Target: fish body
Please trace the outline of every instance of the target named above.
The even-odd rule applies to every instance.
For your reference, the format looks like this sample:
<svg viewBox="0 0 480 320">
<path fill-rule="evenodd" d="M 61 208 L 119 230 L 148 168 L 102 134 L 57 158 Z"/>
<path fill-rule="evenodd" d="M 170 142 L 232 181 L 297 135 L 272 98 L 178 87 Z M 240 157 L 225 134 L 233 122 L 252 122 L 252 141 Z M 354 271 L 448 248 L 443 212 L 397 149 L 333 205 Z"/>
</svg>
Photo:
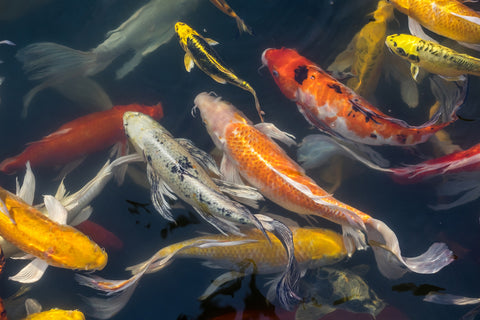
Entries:
<svg viewBox="0 0 480 320">
<path fill-rule="evenodd" d="M 58 223 L 48 218 L 39 211 L 27 204 L 21 199 L 0 187 L 0 203 L 3 207 L 0 216 L 0 234 L 3 238 L 16 246 L 23 251 L 36 257 L 50 265 L 62 268 L 85 270 L 99 270 L 103 269 L 107 262 L 107 253 L 83 234 L 72 227 Z"/>
<path fill-rule="evenodd" d="M 395 145 L 400 146 L 413 145 L 425 142 L 436 132 L 440 130 L 456 119 L 454 112 L 457 109 L 450 110 L 448 120 L 438 124 L 436 119 L 419 126 L 411 126 L 401 120 L 390 117 L 379 110 L 352 90 L 329 75 L 313 62 L 298 54 L 295 50 L 284 48 L 282 49 L 268 49 L 263 52 L 262 57 L 263 64 L 268 67 L 275 81 L 285 96 L 291 100 L 295 101 L 299 110 L 310 123 L 323 131 L 360 143 L 374 145 Z"/>
<path fill-rule="evenodd" d="M 69 310 L 55 309 L 51 309 L 51 310 L 35 313 L 29 315 L 22 320 L 83 320 L 86 318 L 81 311 L 77 310 Z"/>
<path fill-rule="evenodd" d="M 480 44 L 480 15 L 474 10 L 465 5 L 461 1 L 453 0 L 390 0 L 397 10 L 407 15 L 428 29 L 442 36 L 461 42 L 472 44 Z"/>
<path fill-rule="evenodd" d="M 204 72 L 216 81 L 223 84 L 228 82 L 249 92 L 254 96 L 256 108 L 259 115 L 263 122 L 262 112 L 255 91 L 248 82 L 240 78 L 222 61 L 220 57 L 213 49 L 210 44 L 217 44 L 214 40 L 204 38 L 196 31 L 186 24 L 178 21 L 175 25 L 175 31 L 178 37 L 180 45 L 186 53 L 184 58 L 184 62 L 186 70 L 189 71 L 196 65 Z"/>
<path fill-rule="evenodd" d="M 225 176 L 240 179 L 239 175 L 251 185 L 255 187 L 267 198 L 285 208 L 298 214 L 319 216 L 341 225 L 343 230 L 344 242 L 349 255 L 356 249 L 365 249 L 365 240 L 363 232 L 367 234 L 370 244 L 374 242 L 381 245 L 372 247 L 376 256 L 377 264 L 383 275 L 392 278 L 400 277 L 408 269 L 415 272 L 426 273 L 436 272 L 454 260 L 452 253 L 444 244 L 435 244 L 412 265 L 401 254 L 397 237 L 391 229 L 381 221 L 373 218 L 369 215 L 336 199 L 315 183 L 298 164 L 293 161 L 266 133 L 274 136 L 281 137 L 280 130 L 270 128 L 266 130 L 262 124 L 255 126 L 232 105 L 206 93 L 200 93 L 195 99 L 195 105 L 200 111 L 202 119 L 212 139 L 217 147 L 224 152 L 221 167 Z M 394 254 L 397 259 L 392 259 L 390 254 Z"/>
<path fill-rule="evenodd" d="M 233 18 L 236 20 L 237 26 L 240 32 L 245 32 L 251 35 L 252 35 L 252 31 L 250 27 L 247 26 L 244 22 L 235 12 L 228 4 L 225 0 L 210 0 L 211 3 L 224 13 Z"/>
<path fill-rule="evenodd" d="M 429 72 L 437 74 L 445 78 L 458 79 L 465 74 L 470 74 L 480 76 L 480 59 L 465 54 L 459 53 L 449 48 L 427 40 L 424 40 L 415 36 L 404 34 L 395 34 L 387 37 L 386 44 L 392 52 L 411 63 L 411 68 L 412 76 L 416 79 L 419 71 L 418 68 L 423 68 Z"/>
<path fill-rule="evenodd" d="M 108 110 L 92 113 L 74 120 L 63 125 L 54 132 L 45 137 L 41 140 L 30 143 L 24 151 L 18 155 L 4 160 L 0 164 L 0 171 L 9 174 L 15 173 L 17 171 L 24 168 L 27 161 L 30 161 L 31 167 L 42 167 L 59 165 L 63 165 L 80 158 L 88 154 L 102 150 L 116 143 L 120 143 L 125 145 L 125 137 L 123 127 L 123 113 L 127 111 L 138 111 L 149 115 L 157 119 L 163 118 L 163 110 L 161 104 L 153 106 L 146 106 L 135 104 L 118 106 Z"/>
</svg>

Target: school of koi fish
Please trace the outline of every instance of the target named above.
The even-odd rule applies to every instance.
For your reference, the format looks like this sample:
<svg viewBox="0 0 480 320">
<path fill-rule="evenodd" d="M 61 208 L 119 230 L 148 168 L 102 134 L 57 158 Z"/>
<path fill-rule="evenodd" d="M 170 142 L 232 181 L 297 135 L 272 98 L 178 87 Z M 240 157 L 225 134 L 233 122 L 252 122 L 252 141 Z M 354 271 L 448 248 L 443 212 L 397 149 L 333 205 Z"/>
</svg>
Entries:
<svg viewBox="0 0 480 320">
<path fill-rule="evenodd" d="M 241 1 L 159 0 L 132 1 L 106 0 L 85 3 L 88 19 L 79 42 L 64 37 L 61 44 L 42 27 L 26 35 L 5 23 L 0 49 L 10 73 L 1 71 L 0 188 L 0 319 L 323 319 L 475 319 L 480 311 L 480 277 L 476 276 L 480 262 L 478 199 L 480 195 L 480 144 L 475 134 L 480 66 L 480 6 L 474 1 L 448 0 L 371 0 L 354 3 L 337 0 L 245 4 Z M 0 0 L 0 21 L 21 24 L 30 19 L 72 20 L 65 32 L 78 22 L 60 0 Z M 91 37 L 96 26 L 103 26 L 104 41 L 93 48 Z M 334 33 L 328 25 L 338 25 Z"/>
</svg>

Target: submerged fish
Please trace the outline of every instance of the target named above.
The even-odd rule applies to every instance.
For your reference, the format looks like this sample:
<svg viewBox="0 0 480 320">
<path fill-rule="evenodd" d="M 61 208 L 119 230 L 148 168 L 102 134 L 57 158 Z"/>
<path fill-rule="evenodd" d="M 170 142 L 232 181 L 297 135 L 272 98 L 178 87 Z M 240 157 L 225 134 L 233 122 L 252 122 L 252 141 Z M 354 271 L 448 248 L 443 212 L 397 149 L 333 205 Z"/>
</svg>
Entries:
<svg viewBox="0 0 480 320">
<path fill-rule="evenodd" d="M 149 115 L 158 120 L 163 117 L 163 111 L 161 103 L 153 106 L 147 106 L 136 104 L 117 106 L 109 110 L 92 113 L 69 122 L 63 125 L 54 132 L 48 135 L 41 140 L 29 143 L 26 149 L 18 155 L 4 160 L 0 163 L 0 171 L 9 174 L 15 173 L 17 171 L 24 168 L 27 161 L 29 161 L 32 167 L 52 167 L 56 165 L 64 165 L 76 160 L 80 159 L 84 156 L 107 148 L 117 143 L 119 154 L 126 154 L 126 140 L 123 128 L 123 114 L 127 111 L 138 111 Z"/>
<path fill-rule="evenodd" d="M 77 310 L 64 310 L 56 308 L 51 309 L 46 311 L 42 311 L 42 307 L 38 301 L 29 298 L 25 300 L 25 307 L 27 312 L 27 316 L 21 320 L 85 320 L 85 316 L 81 311 Z"/>
<path fill-rule="evenodd" d="M 129 280 L 108 280 L 97 277 L 76 276 L 80 283 L 110 293 L 123 291 L 122 296 L 104 301 L 93 300 L 93 306 L 95 310 L 103 310 L 102 305 L 111 305 L 121 301 L 117 311 L 121 309 L 127 301 L 121 298 L 130 294 L 140 278 L 146 273 L 156 272 L 166 267 L 176 258 L 197 258 L 206 260 L 206 265 L 216 268 L 224 268 L 231 271 L 218 277 L 200 298 L 204 299 L 211 294 L 219 287 L 226 282 L 249 273 L 267 274 L 282 272 L 288 260 L 281 243 L 278 239 L 272 237 L 270 243 L 258 229 L 245 230 L 245 236 L 227 235 L 209 235 L 191 239 L 170 245 L 162 249 L 146 261 L 128 269 L 132 271 L 133 275 Z M 291 227 L 293 235 L 295 252 L 301 271 L 338 262 L 346 256 L 346 251 L 340 234 L 329 230 Z M 269 293 L 270 300 L 274 297 L 272 288 Z M 270 287 L 275 289 L 275 284 Z"/>
<path fill-rule="evenodd" d="M 464 78 L 463 74 L 470 74 L 480 76 L 480 59 L 464 54 L 459 53 L 449 48 L 430 41 L 419 38 L 411 35 L 403 34 L 395 34 L 388 36 L 385 43 L 392 52 L 411 63 L 411 72 L 412 76 L 416 81 L 419 72 L 419 68 L 423 68 L 429 72 L 437 74 L 448 80 L 460 80 Z"/>
<path fill-rule="evenodd" d="M 390 278 L 398 278 L 408 270 L 419 273 L 435 273 L 453 261 L 453 253 L 442 243 L 434 243 L 426 253 L 414 258 L 402 258 L 397 237 L 391 229 L 381 221 L 373 218 L 365 213 L 339 201 L 325 191 L 306 175 L 304 170 L 287 155 L 270 137 L 276 138 L 288 143 L 293 143 L 292 139 L 272 125 L 263 123 L 255 126 L 232 105 L 206 93 L 200 93 L 195 99 L 195 108 L 199 109 L 204 123 L 216 147 L 224 152 L 221 168 L 228 180 L 241 181 L 240 176 L 259 190 L 266 198 L 287 209 L 302 215 L 319 216 L 341 225 L 347 251 L 351 254 L 355 248 L 362 249 L 366 247 L 364 236 L 362 232 L 366 233 L 375 255 L 380 272 Z"/>
<path fill-rule="evenodd" d="M 237 26 L 240 32 L 246 32 L 252 36 L 252 32 L 251 28 L 247 26 L 244 22 L 227 3 L 225 0 L 210 0 L 211 3 L 224 13 L 228 15 L 236 20 Z"/>
<path fill-rule="evenodd" d="M 262 61 L 269 69 L 275 81 L 285 96 L 291 100 L 295 101 L 299 110 L 310 123 L 322 131 L 361 143 L 375 145 L 392 145 L 403 146 L 423 143 L 434 134 L 457 119 L 455 112 L 462 104 L 466 94 L 466 85 L 462 86 L 454 95 L 445 97 L 446 101 L 431 120 L 419 126 L 411 126 L 401 120 L 393 118 L 383 113 L 349 88 L 333 78 L 311 61 L 300 55 L 295 50 L 284 48 L 282 49 L 266 49 L 262 55 Z M 440 122 L 439 118 L 442 114 L 444 118 Z"/>
<path fill-rule="evenodd" d="M 213 44 L 217 44 L 217 42 L 213 40 L 204 38 L 189 26 L 186 24 L 178 21 L 175 25 L 175 29 L 181 46 L 186 53 L 184 57 L 184 63 L 185 67 L 188 72 L 196 65 L 204 72 L 217 82 L 222 84 L 229 83 L 241 88 L 249 92 L 253 95 L 255 101 L 255 105 L 260 118 L 263 122 L 263 112 L 260 107 L 255 91 L 249 83 L 235 75 L 233 71 L 228 68 L 211 46 Z"/>
<path fill-rule="evenodd" d="M 457 41 L 461 44 L 465 46 L 476 50 L 480 50 L 480 14 L 462 3 L 462 1 L 454 0 L 389 0 L 395 7 L 399 11 L 409 16 L 409 25 L 411 33 L 426 40 L 432 39 L 424 33 L 420 25 L 440 35 Z"/>
</svg>

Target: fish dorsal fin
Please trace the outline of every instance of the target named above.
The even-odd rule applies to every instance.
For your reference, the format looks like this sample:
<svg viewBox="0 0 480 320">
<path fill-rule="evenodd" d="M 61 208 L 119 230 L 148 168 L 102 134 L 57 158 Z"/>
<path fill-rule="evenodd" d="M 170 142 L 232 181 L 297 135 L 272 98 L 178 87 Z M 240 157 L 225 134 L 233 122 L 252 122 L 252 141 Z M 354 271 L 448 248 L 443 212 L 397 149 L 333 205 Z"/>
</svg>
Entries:
<svg viewBox="0 0 480 320">
<path fill-rule="evenodd" d="M 19 271 L 16 275 L 9 277 L 10 280 L 22 283 L 33 283 L 39 280 L 43 275 L 48 266 L 47 262 L 44 261 L 38 258 L 36 258 L 25 267 Z"/>
<path fill-rule="evenodd" d="M 44 203 L 47 210 L 49 219 L 53 221 L 62 225 L 66 225 L 68 213 L 67 211 L 61 203 L 54 197 L 50 195 L 45 195 L 44 198 Z"/>
<path fill-rule="evenodd" d="M 27 315 L 32 315 L 30 314 L 38 313 L 42 311 L 42 307 L 40 303 L 37 300 L 29 298 L 25 300 L 25 307 Z"/>
<path fill-rule="evenodd" d="M 191 55 L 187 52 L 184 57 L 184 65 L 187 72 L 190 72 L 193 68 L 195 64 L 194 65 L 194 61 Z"/>
<path fill-rule="evenodd" d="M 286 132 L 280 130 L 274 125 L 275 124 L 262 122 L 255 125 L 254 127 L 266 135 L 273 139 L 275 139 L 284 143 L 288 146 L 292 146 L 296 145 L 295 138 L 295 136 Z"/>
<path fill-rule="evenodd" d="M 31 168 L 30 163 L 28 160 L 26 163 L 26 171 L 23 182 L 21 187 L 19 186 L 18 179 L 18 177 L 16 181 L 16 195 L 22 199 L 23 201 L 29 205 L 33 204 L 34 195 L 35 191 L 35 177 Z"/>
<path fill-rule="evenodd" d="M 220 170 L 218 168 L 212 156 L 206 152 L 195 146 L 190 140 L 181 138 L 174 139 L 183 147 L 184 147 L 202 167 L 214 174 L 218 176 L 221 176 Z"/>
</svg>

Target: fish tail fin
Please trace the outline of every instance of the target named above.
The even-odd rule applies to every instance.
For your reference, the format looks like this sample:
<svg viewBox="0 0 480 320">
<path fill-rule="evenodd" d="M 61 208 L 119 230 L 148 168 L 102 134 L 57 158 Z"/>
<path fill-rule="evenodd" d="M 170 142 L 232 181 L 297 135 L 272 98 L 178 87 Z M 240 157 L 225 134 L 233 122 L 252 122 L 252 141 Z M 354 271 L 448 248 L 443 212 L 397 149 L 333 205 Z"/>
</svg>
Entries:
<svg viewBox="0 0 480 320">
<path fill-rule="evenodd" d="M 249 35 L 253 35 L 252 29 L 248 26 L 245 23 L 239 16 L 236 16 L 235 19 L 236 19 L 237 27 L 240 33 L 245 32 L 249 34 Z"/>
<path fill-rule="evenodd" d="M 24 165 L 26 163 L 21 164 L 22 162 L 19 158 L 19 156 L 14 156 L 16 157 L 11 157 L 3 160 L 0 164 L 0 172 L 3 172 L 7 174 L 11 174 L 15 173 L 18 169 Z"/>
<path fill-rule="evenodd" d="M 432 76 L 430 80 L 431 89 L 434 96 L 439 104 L 439 107 L 427 124 L 436 124 L 442 128 L 449 124 L 457 119 L 457 112 L 463 104 L 467 93 L 468 83 L 467 78 L 463 81 L 447 81 L 438 76 Z"/>
<path fill-rule="evenodd" d="M 75 50 L 65 46 L 48 42 L 41 42 L 32 44 L 20 50 L 16 56 L 19 61 L 23 63 L 23 68 L 28 75 L 29 73 L 29 79 L 42 81 L 42 83 L 32 89 L 26 96 L 24 100 L 24 115 L 26 115 L 27 108 L 34 96 L 40 91 L 48 87 L 56 84 L 60 84 L 64 80 L 82 76 L 92 75 L 104 69 L 111 61 L 111 59 L 98 59 L 99 56 L 93 51 L 86 52 Z"/>
<path fill-rule="evenodd" d="M 273 233 L 280 241 L 286 250 L 287 256 L 287 264 L 285 270 L 280 279 L 276 287 L 276 295 L 281 306 L 287 310 L 292 310 L 295 305 L 301 300 L 298 294 L 298 284 L 300 277 L 300 273 L 298 263 L 295 258 L 294 251 L 293 235 L 290 229 L 284 223 L 261 214 L 257 214 L 255 215 L 263 225 L 265 229 Z"/>
<path fill-rule="evenodd" d="M 426 252 L 416 257 L 410 258 L 406 258 L 401 255 L 398 239 L 395 234 L 386 224 L 379 220 L 371 218 L 365 222 L 369 243 L 372 247 L 376 259 L 377 265 L 381 273 L 386 277 L 391 279 L 395 279 L 399 278 L 408 271 L 423 274 L 432 274 L 437 272 L 449 264 L 454 261 L 455 257 L 452 251 L 443 243 L 433 243 Z"/>
<path fill-rule="evenodd" d="M 254 89 L 249 85 L 248 86 L 248 90 L 253 96 L 254 97 L 255 105 L 257 112 L 262 123 L 264 120 L 263 116 L 265 113 L 261 108 L 258 98 Z"/>
</svg>

